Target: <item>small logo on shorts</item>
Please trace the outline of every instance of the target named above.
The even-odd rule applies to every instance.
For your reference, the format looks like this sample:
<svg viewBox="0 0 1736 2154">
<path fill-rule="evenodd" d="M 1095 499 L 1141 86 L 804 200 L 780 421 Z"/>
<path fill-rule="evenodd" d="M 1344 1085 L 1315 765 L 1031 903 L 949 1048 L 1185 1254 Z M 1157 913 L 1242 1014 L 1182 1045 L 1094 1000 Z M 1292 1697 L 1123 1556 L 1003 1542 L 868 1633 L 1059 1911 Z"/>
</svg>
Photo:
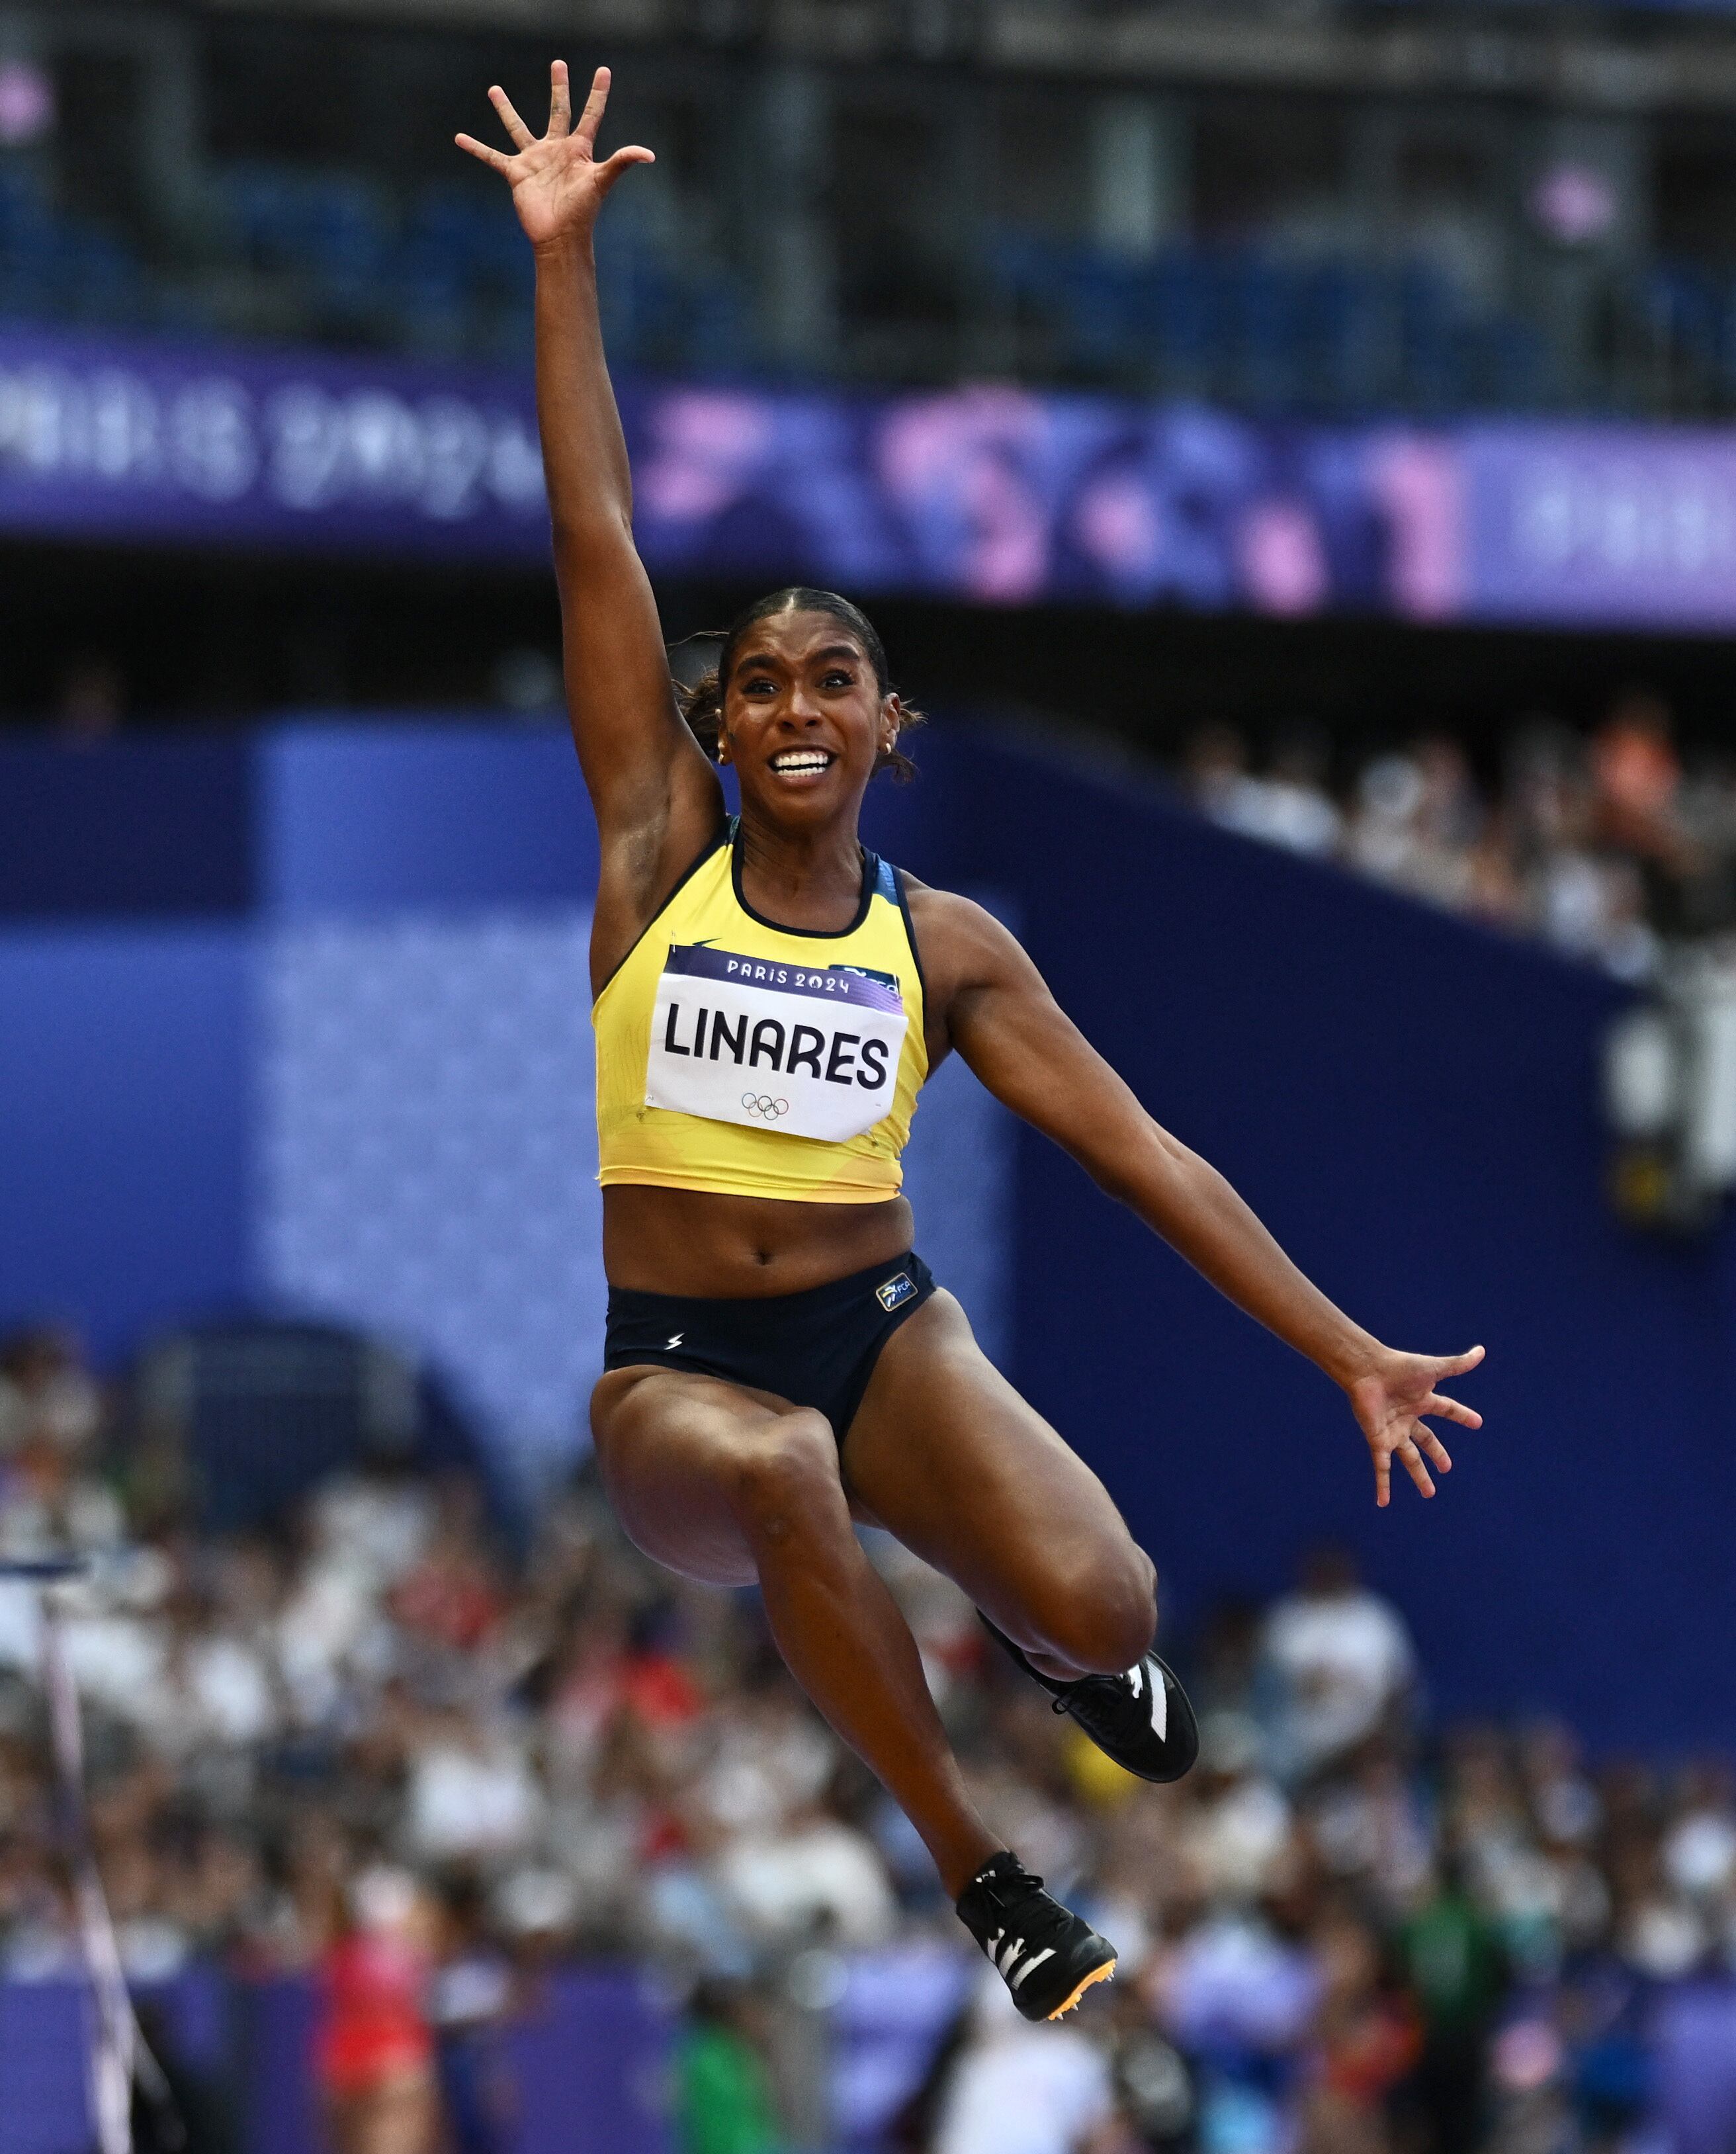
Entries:
<svg viewBox="0 0 1736 2154">
<path fill-rule="evenodd" d="M 684 1332 L 677 1332 L 668 1340 L 663 1350 L 669 1351 L 678 1348 L 683 1344 Z"/>
<path fill-rule="evenodd" d="M 876 1289 L 876 1296 L 885 1311 L 890 1313 L 911 1298 L 917 1292 L 916 1284 L 907 1273 L 900 1272 Z"/>
</svg>

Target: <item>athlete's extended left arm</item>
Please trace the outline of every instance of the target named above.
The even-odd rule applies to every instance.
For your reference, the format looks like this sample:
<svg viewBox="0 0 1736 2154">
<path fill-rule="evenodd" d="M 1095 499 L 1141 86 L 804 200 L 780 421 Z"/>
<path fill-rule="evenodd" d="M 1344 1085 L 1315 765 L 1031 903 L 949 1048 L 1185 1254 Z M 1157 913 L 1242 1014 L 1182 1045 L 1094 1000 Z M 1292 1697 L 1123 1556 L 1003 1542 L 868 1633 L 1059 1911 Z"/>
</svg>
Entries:
<svg viewBox="0 0 1736 2154">
<path fill-rule="evenodd" d="M 1437 1388 L 1481 1361 L 1482 1347 L 1448 1358 L 1405 1353 L 1386 1347 L 1344 1314 L 1299 1271 L 1223 1175 L 1159 1125 L 1063 1012 L 1018 942 L 981 909 L 954 899 L 947 907 L 942 995 L 951 1042 L 988 1090 L 1068 1151 L 1105 1192 L 1127 1205 L 1234 1303 L 1316 1364 L 1345 1390 L 1372 1453 L 1378 1504 L 1389 1502 L 1391 1462 L 1396 1454 L 1425 1497 L 1435 1493 L 1427 1461 L 1445 1473 L 1453 1462 L 1424 1415 L 1479 1427 L 1482 1416 Z"/>
</svg>

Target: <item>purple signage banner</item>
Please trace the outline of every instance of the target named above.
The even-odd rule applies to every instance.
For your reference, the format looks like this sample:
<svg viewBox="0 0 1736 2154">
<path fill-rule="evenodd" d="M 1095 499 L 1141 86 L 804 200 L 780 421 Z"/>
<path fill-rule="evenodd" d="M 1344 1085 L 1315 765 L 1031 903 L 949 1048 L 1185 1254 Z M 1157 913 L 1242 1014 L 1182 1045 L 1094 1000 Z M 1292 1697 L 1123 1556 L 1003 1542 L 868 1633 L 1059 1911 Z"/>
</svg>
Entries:
<svg viewBox="0 0 1736 2154">
<path fill-rule="evenodd" d="M 1450 443 L 1403 428 L 1262 426 L 1212 411 L 989 386 L 895 397 L 791 395 L 692 388 L 629 392 L 623 402 L 635 461 L 637 533 L 653 573 L 735 579 L 801 577 L 849 590 L 917 591 L 1002 605 L 1051 600 L 1305 615 L 1339 608 L 1437 618 L 1459 610 L 1463 585 L 1458 461 Z"/>
<path fill-rule="evenodd" d="M 1710 629 L 1736 626 L 1736 431 L 1493 421 L 1448 429 L 1263 424 L 1202 408 L 983 386 L 895 396 L 628 385 L 620 396 L 636 474 L 638 540 L 654 575 L 739 583 L 806 579 L 860 593 L 924 593 L 992 605 L 1054 600 L 1299 616 L 1345 610 L 1407 618 Z M 0 327 L 0 531 L 97 540 L 278 547 L 542 564 L 549 530 L 528 377 L 330 355 L 193 347 Z"/>
<path fill-rule="evenodd" d="M 1718 629 L 1736 625 L 1736 430 L 1511 424 L 1470 428 L 1459 438 L 1465 499 L 1466 617 L 1483 620 L 1654 628 Z"/>
<path fill-rule="evenodd" d="M 311 353 L 216 349 L 71 335 L 0 328 L 0 530 L 93 539 L 414 551 L 533 560 L 548 556 L 548 528 L 534 406 L 528 380 Z"/>
</svg>

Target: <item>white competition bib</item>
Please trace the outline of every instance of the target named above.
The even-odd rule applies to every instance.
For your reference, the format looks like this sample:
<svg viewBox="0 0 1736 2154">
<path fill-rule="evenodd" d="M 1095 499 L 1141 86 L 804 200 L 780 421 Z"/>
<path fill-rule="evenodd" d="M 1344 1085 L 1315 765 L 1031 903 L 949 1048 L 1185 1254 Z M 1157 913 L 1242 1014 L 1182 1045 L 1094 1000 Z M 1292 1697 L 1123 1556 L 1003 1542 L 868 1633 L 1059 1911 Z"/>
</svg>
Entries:
<svg viewBox="0 0 1736 2154">
<path fill-rule="evenodd" d="M 865 1133 L 890 1111 L 908 1020 L 896 986 L 843 967 L 816 968 L 743 956 L 707 946 L 671 946 L 660 980 L 653 1015 L 646 1088 L 647 1106 L 830 1141 L 845 1141 Z"/>
</svg>

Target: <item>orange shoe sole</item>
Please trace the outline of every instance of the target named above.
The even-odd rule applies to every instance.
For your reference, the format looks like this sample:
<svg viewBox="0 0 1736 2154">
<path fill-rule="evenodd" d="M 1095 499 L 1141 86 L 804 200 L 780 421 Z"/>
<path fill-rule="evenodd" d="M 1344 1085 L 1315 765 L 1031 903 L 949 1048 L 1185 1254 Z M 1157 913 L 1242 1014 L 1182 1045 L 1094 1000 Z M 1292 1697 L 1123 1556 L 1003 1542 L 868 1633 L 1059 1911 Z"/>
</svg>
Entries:
<svg viewBox="0 0 1736 2154">
<path fill-rule="evenodd" d="M 1079 2003 L 1086 1991 L 1095 1983 L 1113 1978 L 1116 1970 L 1117 1960 L 1112 1959 L 1086 1974 L 1069 1998 L 1046 2018 L 1051 2022 L 1059 2019 L 1074 2009 Z"/>
</svg>

